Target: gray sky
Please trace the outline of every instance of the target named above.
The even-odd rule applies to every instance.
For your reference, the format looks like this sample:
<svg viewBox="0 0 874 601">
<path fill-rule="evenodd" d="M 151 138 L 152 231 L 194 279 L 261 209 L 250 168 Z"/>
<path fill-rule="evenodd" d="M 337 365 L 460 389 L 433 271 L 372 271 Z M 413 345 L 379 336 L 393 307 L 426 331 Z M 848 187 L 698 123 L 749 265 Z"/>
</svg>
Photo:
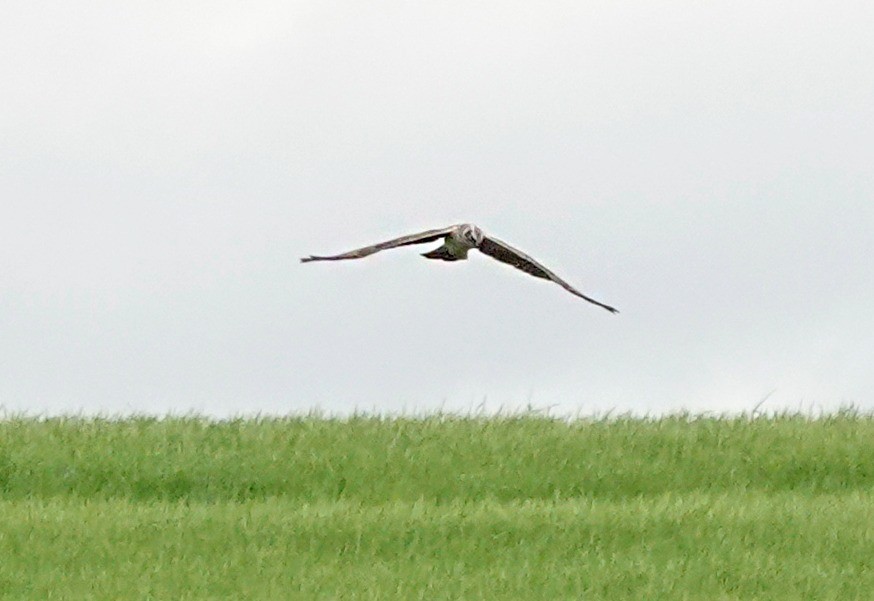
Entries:
<svg viewBox="0 0 874 601">
<path fill-rule="evenodd" d="M 773 390 L 763 408 L 828 409 L 845 403 L 874 409 L 874 4 L 860 1 L 488 2 L 38 2 L 7 0 L 0 14 L 0 407 L 27 412 L 200 412 L 218 415 L 252 412 L 467 409 L 553 406 L 555 412 L 747 411 Z M 589 295 L 621 309 L 616 316 L 476 252 L 467 263 L 429 262 L 417 255 L 433 247 L 399 249 L 354 262 L 301 265 L 301 255 L 339 252 L 399 235 L 467 220 L 532 254 Z"/>
</svg>

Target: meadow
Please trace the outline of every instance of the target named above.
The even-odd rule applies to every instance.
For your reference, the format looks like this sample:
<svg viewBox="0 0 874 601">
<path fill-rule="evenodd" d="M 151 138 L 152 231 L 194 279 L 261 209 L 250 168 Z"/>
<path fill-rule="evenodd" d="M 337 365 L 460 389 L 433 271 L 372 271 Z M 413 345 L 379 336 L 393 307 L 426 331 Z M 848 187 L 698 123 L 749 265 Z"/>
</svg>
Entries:
<svg viewBox="0 0 874 601">
<path fill-rule="evenodd" d="M 0 599 L 772 599 L 869 599 L 874 588 L 874 418 L 847 412 L 813 419 L 804 416 L 627 418 L 564 420 L 529 415 L 494 417 L 347 418 L 297 417 L 214 421 L 198 418 L 5 418 L 0 421 Z"/>
</svg>

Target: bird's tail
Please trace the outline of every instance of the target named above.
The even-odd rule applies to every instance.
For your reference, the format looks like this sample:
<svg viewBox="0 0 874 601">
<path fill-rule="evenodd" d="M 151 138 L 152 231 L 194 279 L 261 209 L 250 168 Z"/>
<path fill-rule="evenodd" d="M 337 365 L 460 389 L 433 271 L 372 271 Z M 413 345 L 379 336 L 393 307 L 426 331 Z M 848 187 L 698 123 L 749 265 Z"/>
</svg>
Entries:
<svg viewBox="0 0 874 601">
<path fill-rule="evenodd" d="M 421 253 L 422 256 L 431 259 L 435 259 L 447 261 L 456 261 L 460 259 L 449 251 L 449 249 L 445 244 L 435 249 L 426 253 Z"/>
</svg>

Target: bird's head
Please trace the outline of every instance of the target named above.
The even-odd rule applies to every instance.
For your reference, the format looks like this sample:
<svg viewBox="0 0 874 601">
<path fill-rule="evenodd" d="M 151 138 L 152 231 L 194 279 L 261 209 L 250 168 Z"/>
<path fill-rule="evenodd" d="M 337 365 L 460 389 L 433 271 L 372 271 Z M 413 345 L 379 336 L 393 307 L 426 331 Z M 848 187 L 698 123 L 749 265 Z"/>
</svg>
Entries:
<svg viewBox="0 0 874 601">
<path fill-rule="evenodd" d="M 484 235 L 481 229 L 472 224 L 465 224 L 461 229 L 461 235 L 464 240 L 472 245 L 477 247 L 483 242 Z"/>
</svg>

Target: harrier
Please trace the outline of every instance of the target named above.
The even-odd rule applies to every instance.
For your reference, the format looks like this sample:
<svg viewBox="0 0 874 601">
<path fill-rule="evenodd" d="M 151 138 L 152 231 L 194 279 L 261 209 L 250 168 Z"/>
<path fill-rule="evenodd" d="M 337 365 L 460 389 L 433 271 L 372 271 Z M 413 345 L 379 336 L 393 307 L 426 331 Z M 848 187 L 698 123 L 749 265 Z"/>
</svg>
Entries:
<svg viewBox="0 0 874 601">
<path fill-rule="evenodd" d="M 301 262 L 320 261 L 330 261 L 362 258 L 383 250 L 404 246 L 432 242 L 442 238 L 444 242 L 441 246 L 421 255 L 427 258 L 448 261 L 466 260 L 468 251 L 475 248 L 487 255 L 502 262 L 509 264 L 533 276 L 555 282 L 571 293 L 613 313 L 618 313 L 618 310 L 584 295 L 531 257 L 506 243 L 486 234 L 474 224 L 459 224 L 443 228 L 430 230 L 397 238 L 337 255 L 327 256 L 311 256 L 301 259 Z"/>
</svg>

